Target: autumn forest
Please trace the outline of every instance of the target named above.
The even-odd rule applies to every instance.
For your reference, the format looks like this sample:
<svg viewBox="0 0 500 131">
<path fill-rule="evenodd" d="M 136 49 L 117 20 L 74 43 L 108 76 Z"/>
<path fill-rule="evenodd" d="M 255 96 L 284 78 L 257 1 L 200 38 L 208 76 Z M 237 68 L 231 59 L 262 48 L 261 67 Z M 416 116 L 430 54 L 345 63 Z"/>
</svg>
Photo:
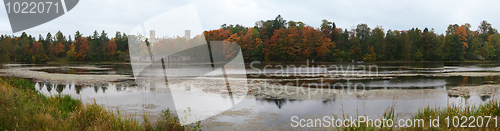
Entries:
<svg viewBox="0 0 500 131">
<path fill-rule="evenodd" d="M 483 60 L 489 60 L 493 61 L 500 60 L 500 33 L 486 21 L 480 22 L 477 30 L 471 30 L 471 26 L 468 22 L 461 25 L 455 24 L 450 24 L 444 34 L 436 34 L 433 29 L 426 28 L 424 29 L 414 28 L 406 30 L 386 30 L 379 26 L 371 28 L 366 24 L 359 24 L 353 29 L 347 29 L 337 28 L 334 22 L 324 20 L 318 29 L 299 21 L 285 20 L 279 15 L 274 19 L 257 21 L 253 27 L 246 27 L 239 25 L 231 25 L 223 24 L 220 29 L 204 31 L 205 40 L 221 40 L 234 42 L 240 44 L 245 61 L 302 61 L 306 59 L 320 61 L 333 62 L 354 60 L 359 61 L 461 61 L 468 60 L 472 61 Z M 40 35 L 36 38 L 25 33 L 20 36 L 1 35 L 0 40 L 0 59 L 1 63 L 14 62 L 34 63 L 52 61 L 122 61 L 129 59 L 128 36 L 119 32 L 110 38 L 104 30 L 100 33 L 96 31 L 91 36 L 84 36 L 77 30 L 74 35 L 64 35 L 61 31 L 53 35 L 49 33 L 44 36 Z M 183 38 L 181 37 L 169 38 L 175 41 Z M 194 39 L 184 41 L 188 43 Z"/>
</svg>

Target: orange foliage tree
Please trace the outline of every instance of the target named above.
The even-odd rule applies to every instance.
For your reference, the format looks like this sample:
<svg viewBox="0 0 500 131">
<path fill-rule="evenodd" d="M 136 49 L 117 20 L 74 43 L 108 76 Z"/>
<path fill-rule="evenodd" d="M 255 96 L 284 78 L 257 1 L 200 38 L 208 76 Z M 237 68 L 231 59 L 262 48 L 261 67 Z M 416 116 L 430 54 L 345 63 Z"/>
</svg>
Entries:
<svg viewBox="0 0 500 131">
<path fill-rule="evenodd" d="M 89 49 L 88 45 L 89 43 L 87 38 L 85 37 L 81 37 L 76 41 L 77 45 L 77 51 L 78 51 L 77 55 L 77 59 L 80 60 L 85 60 L 89 58 L 90 57 L 86 57 L 88 56 Z"/>
<path fill-rule="evenodd" d="M 289 29 L 289 33 L 286 39 L 286 42 L 290 44 L 289 45 L 287 49 L 287 53 L 290 57 L 290 59 L 297 59 L 297 55 L 301 53 L 300 52 L 302 48 L 299 42 L 300 38 L 299 37 L 300 32 L 299 31 L 297 28 L 297 27 L 294 26 Z"/>
<path fill-rule="evenodd" d="M 236 33 L 232 35 L 223 43 L 223 53 L 226 60 L 232 58 L 236 56 L 238 52 L 238 48 L 236 47 L 234 47 L 238 45 L 239 44 L 234 44 L 230 42 L 239 43 L 241 43 L 241 36 L 237 33 Z"/>
<path fill-rule="evenodd" d="M 468 35 L 466 31 L 466 26 L 465 28 L 462 24 L 462 26 L 457 27 L 454 32 L 453 34 L 458 34 L 459 38 L 459 40 L 463 43 L 463 47 L 464 49 L 468 48 L 468 46 L 467 39 Z"/>
<path fill-rule="evenodd" d="M 65 52 L 64 48 L 64 44 L 63 46 L 62 42 L 60 42 L 52 49 L 56 55 L 57 56 L 59 56 L 60 53 Z"/>
<path fill-rule="evenodd" d="M 107 51 L 108 55 L 110 56 L 114 55 L 115 51 L 115 50 L 117 46 L 114 40 L 110 40 L 109 42 L 108 40 Z"/>
<path fill-rule="evenodd" d="M 316 48 L 317 57 L 324 60 L 327 60 L 329 55 L 332 53 L 332 49 L 336 47 L 335 46 L 334 42 L 332 42 L 330 38 L 324 37 L 323 36 L 323 41 L 321 43 L 320 42 Z"/>
<path fill-rule="evenodd" d="M 258 47 L 257 46 L 257 45 L 262 43 L 263 42 L 259 39 L 261 38 L 255 38 L 253 32 L 254 32 L 254 28 L 249 28 L 245 35 L 242 36 L 241 41 L 240 48 L 241 46 L 242 53 L 245 59 L 249 59 L 249 58 L 251 55 L 251 51 Z"/>
<path fill-rule="evenodd" d="M 317 47 L 321 42 L 322 44 L 320 34 L 317 30 L 309 26 L 306 27 L 302 28 L 302 38 L 301 36 L 302 41 L 301 45 L 302 49 L 301 53 L 298 55 L 301 55 L 305 57 L 309 57 L 313 54 L 316 49 L 316 45 Z"/>
</svg>

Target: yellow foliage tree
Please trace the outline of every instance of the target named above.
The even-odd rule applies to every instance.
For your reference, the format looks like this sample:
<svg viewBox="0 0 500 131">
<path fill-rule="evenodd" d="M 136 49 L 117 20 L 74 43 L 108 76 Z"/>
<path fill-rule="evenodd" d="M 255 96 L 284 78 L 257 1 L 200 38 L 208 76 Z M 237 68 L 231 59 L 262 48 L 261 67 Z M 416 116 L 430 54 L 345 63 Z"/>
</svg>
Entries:
<svg viewBox="0 0 500 131">
<path fill-rule="evenodd" d="M 369 47 L 369 48 L 371 52 L 372 53 L 366 54 L 364 57 L 363 55 L 363 60 L 366 61 L 376 61 L 377 59 L 376 54 L 373 49 L 373 46 Z"/>
</svg>

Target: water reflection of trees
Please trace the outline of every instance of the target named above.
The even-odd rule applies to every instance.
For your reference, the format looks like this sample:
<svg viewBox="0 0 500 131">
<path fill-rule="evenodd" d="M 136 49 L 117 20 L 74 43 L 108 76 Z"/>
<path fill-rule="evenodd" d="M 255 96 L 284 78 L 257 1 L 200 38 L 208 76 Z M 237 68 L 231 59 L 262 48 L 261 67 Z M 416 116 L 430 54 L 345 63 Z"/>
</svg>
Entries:
<svg viewBox="0 0 500 131">
<path fill-rule="evenodd" d="M 330 99 L 323 100 L 322 103 L 325 104 L 330 104 L 331 102 L 335 102 L 335 98 L 332 99 L 328 98 Z"/>
<path fill-rule="evenodd" d="M 493 76 L 477 77 L 459 76 L 450 76 L 452 77 L 447 77 L 445 78 L 447 87 L 450 89 L 456 86 L 476 86 L 490 84 L 497 84 L 499 79 L 500 79 L 498 76 Z"/>
<path fill-rule="evenodd" d="M 83 86 L 78 85 L 74 85 L 75 87 L 76 93 L 79 94 L 80 94 L 82 87 Z"/>
<path fill-rule="evenodd" d="M 481 95 L 480 97 L 483 102 L 484 102 L 492 97 L 490 96 L 492 95 Z"/>
<path fill-rule="evenodd" d="M 260 98 L 256 98 L 256 100 L 260 101 L 264 101 L 270 103 L 274 103 L 280 110 L 282 106 L 287 103 L 288 99 L 270 99 Z"/>
<path fill-rule="evenodd" d="M 458 93 L 454 93 L 448 92 L 448 97 L 451 98 L 461 98 L 468 99 L 472 96 L 468 93 L 470 92 L 468 92 L 464 94 L 460 92 Z M 490 94 L 486 93 L 478 93 L 480 94 L 479 97 L 483 102 L 484 102 L 488 100 L 492 97 L 493 94 L 489 93 Z"/>
<path fill-rule="evenodd" d="M 273 103 L 280 109 L 286 104 L 290 102 L 293 102 L 298 100 L 290 99 L 278 99 L 262 98 L 256 98 L 257 101 L 260 101 L 269 103 Z M 331 102 L 335 102 L 335 98 L 333 96 L 332 98 L 328 98 L 323 100 L 322 103 L 325 104 L 331 104 Z"/>
<path fill-rule="evenodd" d="M 322 104 L 327 104 L 331 102 L 335 102 L 336 98 L 336 95 L 332 95 L 332 96 L 325 98 L 324 98 L 322 102 L 324 103 Z"/>
<path fill-rule="evenodd" d="M 57 85 L 56 91 L 60 94 L 62 93 L 62 91 L 67 87 L 64 85 Z"/>
<path fill-rule="evenodd" d="M 480 97 L 480 98 L 483 102 L 489 99 L 494 95 L 496 95 L 495 92 L 496 94 L 496 89 L 490 88 L 492 89 L 485 89 L 478 92 L 478 94 Z"/>
<path fill-rule="evenodd" d="M 45 86 L 47 90 L 49 92 L 51 92 L 52 88 L 52 85 L 48 85 L 44 84 L 44 88 Z"/>
<path fill-rule="evenodd" d="M 122 86 L 118 87 L 114 84 L 106 85 L 88 85 L 84 84 L 80 85 L 72 84 L 57 84 L 47 83 L 37 82 L 34 87 L 38 87 L 38 90 L 45 90 L 50 93 L 51 92 L 54 90 L 59 94 L 60 94 L 65 90 L 71 90 L 73 86 L 76 94 L 80 94 L 83 89 L 88 88 L 93 88 L 95 93 L 99 93 L 101 89 L 104 94 L 110 85 L 111 86 L 116 87 L 117 90 L 122 91 L 120 90 L 127 88 Z"/>
</svg>

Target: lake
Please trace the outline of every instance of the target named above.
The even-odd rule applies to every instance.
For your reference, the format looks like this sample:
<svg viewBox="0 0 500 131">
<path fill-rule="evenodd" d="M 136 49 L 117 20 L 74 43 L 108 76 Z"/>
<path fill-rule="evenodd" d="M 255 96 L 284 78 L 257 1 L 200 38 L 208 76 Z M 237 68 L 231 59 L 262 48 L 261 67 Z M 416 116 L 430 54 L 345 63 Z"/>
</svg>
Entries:
<svg viewBox="0 0 500 131">
<path fill-rule="evenodd" d="M 245 81 L 249 87 L 247 96 L 233 107 L 207 119 L 200 120 L 204 129 L 245 129 L 249 130 L 268 129 L 292 129 L 290 125 L 292 116 L 300 118 L 316 118 L 321 119 L 325 116 L 368 116 L 372 118 L 381 118 L 383 113 L 388 109 L 393 107 L 399 118 L 410 118 L 412 114 L 425 107 L 437 107 L 477 105 L 498 97 L 496 89 L 500 80 L 500 63 L 496 62 L 397 62 L 375 63 L 325 63 L 308 61 L 301 63 L 267 63 L 261 62 L 247 63 L 245 72 L 247 77 Z M 131 65 L 126 63 L 116 63 L 114 64 L 72 64 L 68 65 L 46 64 L 8 64 L 8 68 L 0 70 L 5 75 L 31 79 L 38 90 L 47 95 L 68 94 L 87 103 L 95 102 L 123 116 L 136 118 L 141 121 L 145 113 L 150 118 L 158 118 L 160 111 L 169 108 L 174 110 L 171 93 L 167 87 L 150 86 L 146 83 L 141 83 L 134 79 Z M 222 91 L 205 90 L 204 84 L 194 84 L 188 90 L 200 89 L 207 93 L 220 94 Z M 224 99 L 216 96 L 207 97 L 207 101 L 214 99 Z M 241 73 L 240 70 L 232 73 Z"/>
</svg>

